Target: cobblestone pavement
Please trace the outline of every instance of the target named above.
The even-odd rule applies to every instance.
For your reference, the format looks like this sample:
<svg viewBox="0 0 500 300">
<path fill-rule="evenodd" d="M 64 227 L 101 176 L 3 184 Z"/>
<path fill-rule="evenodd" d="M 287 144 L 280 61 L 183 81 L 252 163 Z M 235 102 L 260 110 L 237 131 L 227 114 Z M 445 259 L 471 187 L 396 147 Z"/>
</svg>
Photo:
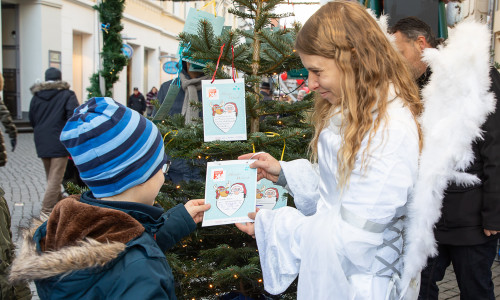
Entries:
<svg viewBox="0 0 500 300">
<path fill-rule="evenodd" d="M 33 217 L 38 217 L 41 209 L 41 200 L 43 197 L 46 181 L 44 168 L 41 160 L 37 157 L 32 133 L 23 133 L 18 135 L 17 147 L 14 152 L 11 152 L 11 147 L 7 144 L 7 150 L 8 161 L 5 167 L 0 167 L 0 184 L 5 192 L 5 197 L 9 206 L 11 217 L 11 228 L 15 244 L 20 245 L 22 236 L 21 228 L 29 227 L 30 221 Z M 33 300 L 39 299 L 36 293 L 36 289 L 34 284 L 30 282 L 30 287 L 33 293 Z"/>
<path fill-rule="evenodd" d="M 5 196 L 9 205 L 12 219 L 12 229 L 14 241 L 19 245 L 21 236 L 19 228 L 29 226 L 32 216 L 38 216 L 41 208 L 41 201 L 45 187 L 45 174 L 41 160 L 36 155 L 32 133 L 23 133 L 18 135 L 18 144 L 15 152 L 11 152 L 10 145 L 8 147 L 8 164 L 4 167 L 0 167 L 0 184 L 6 192 Z M 449 267 L 443 281 L 439 283 L 440 291 L 440 300 L 459 300 L 459 293 L 452 267 Z M 500 299 L 500 264 L 497 260 L 492 267 L 495 288 L 496 299 Z M 39 299 L 33 284 L 30 286 L 35 294 L 33 299 Z"/>
</svg>

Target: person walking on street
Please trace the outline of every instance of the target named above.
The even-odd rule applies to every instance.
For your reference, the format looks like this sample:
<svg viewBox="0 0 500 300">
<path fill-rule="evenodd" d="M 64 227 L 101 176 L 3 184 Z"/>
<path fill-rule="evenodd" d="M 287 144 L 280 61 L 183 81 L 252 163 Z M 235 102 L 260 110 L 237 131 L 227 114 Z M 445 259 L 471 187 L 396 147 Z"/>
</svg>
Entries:
<svg viewBox="0 0 500 300">
<path fill-rule="evenodd" d="M 446 137 L 448 149 L 434 146 L 424 140 L 424 148 L 430 149 L 434 147 L 439 161 L 433 160 L 436 165 L 451 155 L 452 175 L 442 168 L 438 169 L 440 178 L 445 178 L 443 183 L 444 193 L 433 192 L 442 195 L 442 208 L 439 201 L 434 201 L 436 211 L 440 209 L 440 214 L 436 214 L 436 222 L 433 233 L 437 244 L 437 256 L 428 258 L 427 265 L 422 272 L 419 299 L 438 299 L 439 293 L 437 282 L 443 279 L 448 266 L 452 263 L 460 293 L 460 299 L 495 299 L 491 268 L 497 251 L 497 243 L 500 230 L 500 184 L 500 115 L 496 99 L 500 99 L 500 76 L 497 70 L 490 67 L 488 61 L 490 37 L 487 28 L 477 28 L 482 25 L 465 22 L 455 28 L 445 46 L 435 50 L 437 44 L 436 39 L 428 25 L 415 17 L 400 19 L 390 30 L 394 34 L 397 48 L 406 59 L 417 83 L 422 91 L 426 110 L 436 109 L 436 105 L 442 105 L 444 109 L 440 108 L 435 120 L 423 117 L 423 126 L 432 129 L 432 135 L 439 137 L 448 134 L 461 138 L 460 146 L 469 148 L 454 147 Z M 424 162 L 426 149 L 424 149 L 421 159 L 421 164 L 430 166 Z M 421 177 L 428 171 L 422 168 L 419 173 Z M 467 49 L 466 44 L 474 44 L 474 49 Z M 431 127 L 429 121 L 435 121 L 438 125 Z M 434 182 L 426 182 L 427 186 L 437 184 Z M 441 135 L 436 131 L 444 128 Z M 449 112 L 445 108 L 455 110 Z M 432 237 L 432 229 L 428 231 Z"/>
<path fill-rule="evenodd" d="M 153 104 L 150 102 L 153 100 L 157 100 L 157 97 L 158 91 L 156 87 L 153 87 L 150 92 L 146 95 L 146 116 L 151 117 L 153 112 Z"/>
<path fill-rule="evenodd" d="M 69 154 L 66 149 L 60 141 L 59 137 L 67 121 L 73 114 L 74 109 L 80 105 L 74 92 L 70 90 L 70 85 L 66 82 L 61 80 L 61 72 L 56 68 L 51 67 L 46 70 L 45 75 L 45 81 L 32 86 L 31 90 L 33 97 L 30 104 L 29 115 L 29 119 L 34 131 L 34 141 L 38 157 L 42 158 L 47 180 L 47 187 L 42 202 L 42 213 L 49 214 L 57 202 L 62 199 L 61 186 L 67 163 Z"/>
<path fill-rule="evenodd" d="M 14 151 L 17 143 L 17 130 L 15 125 L 12 120 L 10 113 L 0 96 L 0 119 L 10 140 L 10 144 L 12 148 L 12 151 Z M 4 139 L 2 134 L 0 130 L 0 166 L 4 166 L 7 161 L 7 155 L 6 148 L 4 144 Z M 0 72 L 0 91 L 4 90 L 3 89 L 3 77 Z"/>
<path fill-rule="evenodd" d="M 6 200 L 4 197 L 4 191 L 0 185 L 0 299 L 8 299 L 27 300 L 31 299 L 31 291 L 26 283 L 24 282 L 14 285 L 10 284 L 8 280 L 8 270 L 14 258 L 14 253 L 15 247 L 12 240 L 11 223 L 11 217 L 9 208 Z M 0 97 L 0 119 L 11 141 L 12 151 L 14 151 L 17 143 L 17 129 L 11 118 L 10 113 Z M 7 161 L 7 154 L 1 130 L 0 132 L 0 167 L 6 166 Z M 0 91 L 3 91 L 3 77 L 0 72 Z"/>
<path fill-rule="evenodd" d="M 137 87 L 134 87 L 133 92 L 133 93 L 129 98 L 127 104 L 128 107 L 138 112 L 139 114 L 144 115 L 144 111 L 145 112 L 147 107 L 145 98 L 144 97 L 139 91 Z"/>
<path fill-rule="evenodd" d="M 268 101 L 273 100 L 271 96 L 270 88 L 270 84 L 267 82 L 261 82 L 260 87 L 260 93 L 263 97 L 262 101 Z"/>
</svg>

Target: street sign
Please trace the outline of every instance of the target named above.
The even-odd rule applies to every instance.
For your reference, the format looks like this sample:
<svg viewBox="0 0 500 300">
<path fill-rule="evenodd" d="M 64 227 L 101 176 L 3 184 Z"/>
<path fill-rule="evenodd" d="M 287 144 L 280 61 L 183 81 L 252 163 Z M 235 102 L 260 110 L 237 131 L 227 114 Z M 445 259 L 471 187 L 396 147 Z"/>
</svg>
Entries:
<svg viewBox="0 0 500 300">
<path fill-rule="evenodd" d="M 122 44 L 122 49 L 121 49 L 123 54 L 129 59 L 132 57 L 133 53 L 133 49 L 130 45 L 126 44 Z"/>
</svg>

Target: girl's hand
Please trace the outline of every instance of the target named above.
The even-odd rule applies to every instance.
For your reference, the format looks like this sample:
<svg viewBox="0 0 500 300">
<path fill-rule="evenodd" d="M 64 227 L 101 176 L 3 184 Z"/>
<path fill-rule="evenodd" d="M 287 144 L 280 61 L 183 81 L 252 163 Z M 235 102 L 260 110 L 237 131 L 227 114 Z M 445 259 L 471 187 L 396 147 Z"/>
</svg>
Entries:
<svg viewBox="0 0 500 300">
<path fill-rule="evenodd" d="M 245 233 L 246 233 L 254 238 L 255 238 L 255 226 L 253 222 L 248 222 L 244 223 L 237 223 L 235 224 L 238 229 Z M 249 213 L 248 216 L 250 219 L 255 220 L 257 212 L 259 211 L 258 207 L 256 212 Z"/>
<path fill-rule="evenodd" d="M 249 159 L 258 159 L 249 166 L 252 168 L 257 168 L 257 180 L 262 180 L 260 179 L 265 178 L 275 183 L 278 179 L 281 168 L 280 162 L 270 155 L 270 154 L 262 152 L 263 153 L 250 153 L 239 156 L 238 159 L 242 160 Z"/>
</svg>

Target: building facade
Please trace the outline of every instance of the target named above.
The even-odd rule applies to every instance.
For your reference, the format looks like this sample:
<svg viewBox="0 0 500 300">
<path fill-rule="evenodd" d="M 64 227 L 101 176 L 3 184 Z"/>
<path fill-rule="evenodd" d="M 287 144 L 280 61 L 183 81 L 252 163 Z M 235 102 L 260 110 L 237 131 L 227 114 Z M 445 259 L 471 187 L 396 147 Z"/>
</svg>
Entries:
<svg viewBox="0 0 500 300">
<path fill-rule="evenodd" d="M 101 27 L 97 11 L 93 7 L 97 0 L 1 0 L 1 31 L 2 51 L 0 55 L 0 68 L 5 78 L 3 97 L 15 119 L 26 118 L 31 98 L 30 87 L 35 83 L 44 80 L 44 71 L 51 66 L 61 69 L 63 80 L 68 82 L 81 103 L 88 99 L 86 89 L 90 84 L 90 76 L 98 70 L 100 43 L 99 39 Z M 213 6 L 204 7 L 206 2 L 183 2 L 140 0 L 126 0 L 122 22 L 124 29 L 121 34 L 125 44 L 129 45 L 133 51 L 128 64 L 121 72 L 119 81 L 114 84 L 113 97 L 123 105 L 135 86 L 144 94 L 148 93 L 154 85 L 158 89 L 162 82 L 174 78 L 162 70 L 163 63 L 174 60 L 178 47 L 177 35 L 182 31 L 190 7 L 213 12 Z M 235 26 L 237 18 L 227 13 L 227 9 L 232 5 L 226 0 L 217 2 L 217 12 L 225 17 L 225 26 Z"/>
<path fill-rule="evenodd" d="M 98 70 L 100 46 L 99 38 L 101 30 L 97 11 L 92 8 L 98 0 L 1 0 L 0 14 L 1 22 L 0 40 L 2 47 L 0 54 L 0 67 L 5 79 L 3 98 L 15 119 L 26 119 L 31 97 L 30 87 L 36 82 L 44 80 L 44 71 L 51 66 L 60 68 L 65 81 L 69 82 L 81 103 L 87 99 L 86 89 L 90 84 L 89 77 Z M 188 12 L 191 7 L 213 12 L 213 7 L 208 1 L 184 2 L 141 0 L 127 0 L 122 21 L 124 28 L 122 34 L 123 40 L 132 50 L 132 55 L 128 64 L 121 72 L 119 81 L 114 85 L 113 96 L 119 103 L 125 103 L 135 86 L 145 95 L 154 86 L 158 88 L 162 82 L 174 78 L 162 70 L 163 63 L 174 60 L 178 49 L 178 41 L 176 37 L 183 29 Z M 448 23 L 453 25 L 453 21 L 472 18 L 489 24 L 492 31 L 492 62 L 500 62 L 500 0 L 463 0 L 459 2 L 451 2 L 447 3 Z M 238 20 L 226 11 L 232 6 L 232 0 L 217 0 L 217 14 L 225 17 L 225 26 L 244 26 L 244 20 Z M 296 20 L 302 22 L 306 20 Z"/>
</svg>

